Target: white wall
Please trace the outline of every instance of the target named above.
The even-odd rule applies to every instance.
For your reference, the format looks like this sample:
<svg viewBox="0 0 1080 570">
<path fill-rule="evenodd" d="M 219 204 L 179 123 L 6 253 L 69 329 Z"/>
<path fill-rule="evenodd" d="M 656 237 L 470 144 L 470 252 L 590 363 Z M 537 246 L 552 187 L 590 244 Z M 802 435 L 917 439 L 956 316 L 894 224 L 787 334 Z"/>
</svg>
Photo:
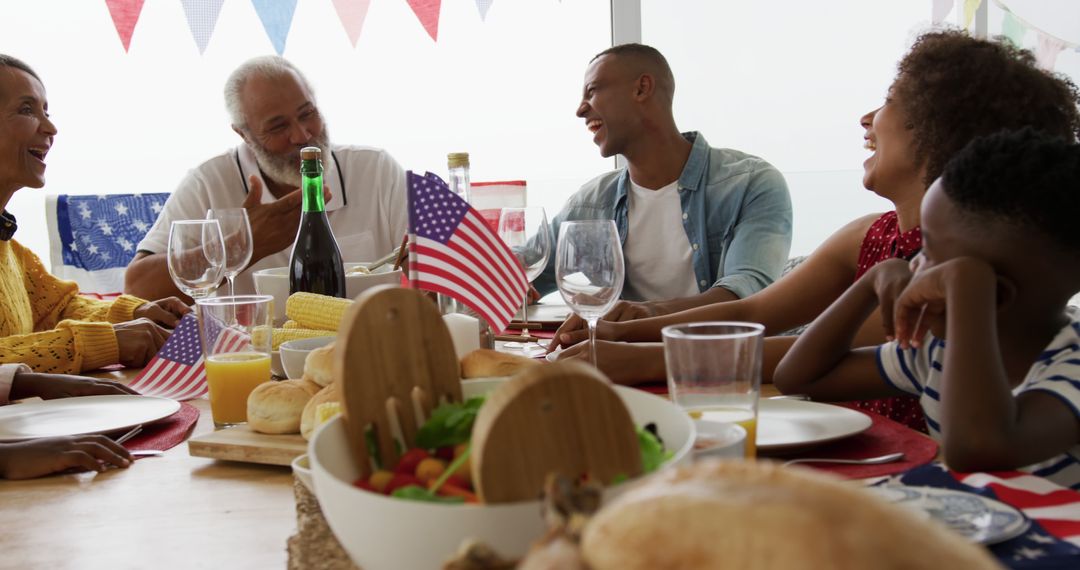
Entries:
<svg viewBox="0 0 1080 570">
<path fill-rule="evenodd" d="M 386 147 L 407 168 L 444 172 L 446 151 L 471 151 L 473 180 L 527 178 L 531 203 L 544 205 L 551 216 L 581 183 L 614 164 L 600 158 L 583 123 L 574 116 L 588 59 L 610 44 L 610 0 L 496 0 L 482 23 L 473 0 L 443 0 L 438 43 L 430 40 L 404 0 L 373 1 L 357 46 L 352 48 L 329 0 L 300 0 L 284 54 L 304 69 L 314 83 L 334 141 Z M 641 0 L 643 41 L 661 49 L 672 63 L 677 81 L 676 119 L 683 130 L 701 130 L 712 144 L 758 153 L 787 176 L 795 209 L 794 255 L 808 253 L 834 230 L 855 217 L 890 207 L 861 186 L 862 138 L 858 117 L 879 105 L 895 73 L 895 65 L 919 31 L 929 26 L 931 0 L 767 0 Z M 99 0 L 0 0 L 0 51 L 25 59 L 43 75 L 60 135 L 49 158 L 46 189 L 19 191 L 9 208 L 22 220 L 18 238 L 46 258 L 43 194 L 170 191 L 188 168 L 236 143 L 221 103 L 221 87 L 229 71 L 246 58 L 273 50 L 250 1 L 226 1 L 206 54 L 199 54 L 178 1 L 147 1 L 128 52 L 124 53 L 104 3 Z M 1060 55 L 1058 68 L 1080 74 L 1080 55 L 1070 51 Z M 991 32 L 1001 19 L 991 10 Z M 959 9 L 948 20 L 958 22 Z"/>
</svg>

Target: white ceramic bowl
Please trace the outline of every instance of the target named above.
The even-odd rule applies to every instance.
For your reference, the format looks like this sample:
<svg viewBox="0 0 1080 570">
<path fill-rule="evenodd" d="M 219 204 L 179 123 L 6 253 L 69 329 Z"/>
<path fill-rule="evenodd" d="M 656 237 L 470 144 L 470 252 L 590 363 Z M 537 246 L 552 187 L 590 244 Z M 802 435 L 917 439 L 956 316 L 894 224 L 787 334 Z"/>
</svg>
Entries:
<svg viewBox="0 0 1080 570">
<path fill-rule="evenodd" d="M 539 501 L 494 505 L 449 505 L 403 500 L 361 490 L 351 484 L 359 477 L 348 450 L 342 416 L 338 416 L 319 428 L 309 443 L 309 455 L 316 495 L 330 527 L 355 564 L 367 570 L 407 568 L 439 568 L 467 537 L 481 540 L 506 557 L 522 557 L 531 543 L 545 533 Z M 655 422 L 667 448 L 674 453 L 669 465 L 689 461 L 695 435 L 693 424 L 687 414 L 665 399 L 633 388 L 615 387 L 627 406 L 636 425 Z M 500 381 L 477 380 L 462 382 L 465 398 L 490 392 Z M 609 500 L 626 486 L 621 485 L 605 491 L 605 500 Z"/>
<path fill-rule="evenodd" d="M 279 267 L 259 270 L 254 273 L 253 277 L 256 291 L 260 294 L 270 295 L 274 297 L 274 317 L 275 325 L 280 325 L 286 319 L 285 310 L 286 304 L 289 294 L 289 267 Z M 375 273 L 367 274 L 351 272 L 355 267 L 368 265 L 364 263 L 345 263 L 346 279 L 346 294 L 348 298 L 353 299 L 365 290 L 376 285 L 388 284 L 395 285 L 400 283 L 402 270 L 392 270 L 391 265 L 385 265 L 377 269 Z"/>
<path fill-rule="evenodd" d="M 279 347 L 281 363 L 286 378 L 297 379 L 302 377 L 307 356 L 311 351 L 329 344 L 335 340 L 336 336 L 326 336 L 291 340 L 283 343 Z"/>
<path fill-rule="evenodd" d="M 693 421 L 697 436 L 694 453 L 694 459 L 715 458 L 744 458 L 747 433 L 744 428 L 736 424 L 703 420 Z"/>
<path fill-rule="evenodd" d="M 286 374 L 282 365 L 280 354 L 280 350 L 273 350 L 271 353 L 271 372 L 273 376 L 280 378 L 285 378 Z"/>
<path fill-rule="evenodd" d="M 298 456 L 290 463 L 294 474 L 309 491 L 314 492 L 311 471 L 307 453 L 302 455 Z"/>
</svg>

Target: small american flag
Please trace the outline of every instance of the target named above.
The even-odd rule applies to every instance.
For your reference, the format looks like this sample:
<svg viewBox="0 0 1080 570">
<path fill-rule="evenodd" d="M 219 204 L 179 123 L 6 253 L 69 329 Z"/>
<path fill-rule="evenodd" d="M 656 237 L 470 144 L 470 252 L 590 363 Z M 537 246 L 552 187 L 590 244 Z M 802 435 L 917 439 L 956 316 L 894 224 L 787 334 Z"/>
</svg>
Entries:
<svg viewBox="0 0 1080 570">
<path fill-rule="evenodd" d="M 202 346 L 199 335 L 197 318 L 193 312 L 185 315 L 158 353 L 135 379 L 130 386 L 143 395 L 170 398 L 180 401 L 198 398 L 208 393 Z M 221 329 L 207 336 L 218 339 L 214 342 L 220 352 L 237 352 L 250 346 L 250 337 L 244 333 L 228 328 Z"/>
<path fill-rule="evenodd" d="M 480 214 L 459 197 L 450 191 L 445 182 L 431 172 L 422 177 L 410 171 L 407 175 L 409 212 L 410 261 L 409 266 L 410 280 L 417 288 L 445 294 L 468 306 L 487 321 L 494 330 L 503 330 L 520 308 L 527 289 L 527 280 L 519 262 L 502 240 L 491 229 Z"/>
</svg>

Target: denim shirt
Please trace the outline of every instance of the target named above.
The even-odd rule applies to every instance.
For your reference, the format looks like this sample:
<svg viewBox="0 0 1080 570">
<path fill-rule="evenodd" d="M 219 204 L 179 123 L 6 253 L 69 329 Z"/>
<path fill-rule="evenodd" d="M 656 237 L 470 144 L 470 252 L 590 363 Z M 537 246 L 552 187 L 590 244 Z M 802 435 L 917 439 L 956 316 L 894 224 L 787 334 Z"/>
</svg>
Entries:
<svg viewBox="0 0 1080 570">
<path fill-rule="evenodd" d="M 792 210 L 786 182 L 780 172 L 762 159 L 736 150 L 711 148 L 699 132 L 682 134 L 693 146 L 678 181 L 678 187 L 684 228 L 692 250 L 692 263 L 700 292 L 704 292 L 711 287 L 723 287 L 742 299 L 762 289 L 779 277 L 788 256 L 792 234 Z M 598 219 L 615 220 L 623 245 L 627 237 L 629 172 L 624 168 L 595 177 L 573 195 L 563 209 L 552 221 L 553 245 L 557 239 L 561 223 L 567 221 Z M 542 295 L 556 290 L 554 251 L 544 272 L 533 284 Z"/>
</svg>

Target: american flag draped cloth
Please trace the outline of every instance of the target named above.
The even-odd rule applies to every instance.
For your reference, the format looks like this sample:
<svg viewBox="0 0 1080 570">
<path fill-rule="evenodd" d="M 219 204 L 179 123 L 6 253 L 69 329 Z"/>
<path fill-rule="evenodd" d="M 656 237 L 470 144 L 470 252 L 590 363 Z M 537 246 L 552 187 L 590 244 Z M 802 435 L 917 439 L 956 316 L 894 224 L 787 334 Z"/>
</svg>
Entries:
<svg viewBox="0 0 1080 570">
<path fill-rule="evenodd" d="M 181 401 L 198 398 L 208 393 L 202 346 L 199 335 L 196 313 L 188 313 L 182 319 L 158 353 L 129 386 L 144 395 L 169 398 Z M 208 334 L 219 348 L 218 352 L 237 352 L 250 348 L 250 337 L 244 333 L 231 328 L 218 326 Z"/>
<path fill-rule="evenodd" d="M 1080 493 L 1059 486 L 1046 479 L 1027 473 L 1016 471 L 985 473 L 960 473 L 945 469 L 938 463 L 915 468 L 897 477 L 900 483 L 912 486 L 927 486 L 971 492 L 1001 501 L 1022 511 L 1033 522 L 1027 531 L 1018 537 L 990 546 L 990 550 L 1005 566 L 1015 569 L 1080 569 Z"/>
<path fill-rule="evenodd" d="M 515 256 L 476 210 L 450 190 L 442 179 L 431 173 L 421 176 L 409 171 L 407 175 L 409 215 L 409 278 L 416 288 L 437 292 L 451 297 L 472 309 L 489 323 L 494 331 L 504 330 L 522 304 L 528 285 L 523 269 Z"/>
</svg>

